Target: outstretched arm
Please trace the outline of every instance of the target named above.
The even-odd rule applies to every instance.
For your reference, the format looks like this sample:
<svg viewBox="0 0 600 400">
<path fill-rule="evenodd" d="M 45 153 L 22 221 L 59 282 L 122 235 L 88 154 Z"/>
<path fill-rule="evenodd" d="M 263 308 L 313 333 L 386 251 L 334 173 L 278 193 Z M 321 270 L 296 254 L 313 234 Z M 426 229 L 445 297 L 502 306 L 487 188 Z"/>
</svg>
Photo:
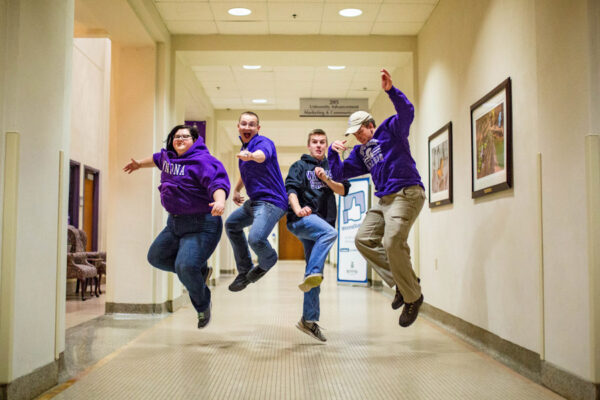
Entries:
<svg viewBox="0 0 600 400">
<path fill-rule="evenodd" d="M 237 154 L 237 158 L 241 159 L 243 161 L 254 161 L 258 163 L 262 163 L 265 161 L 266 157 L 263 151 L 261 150 L 257 150 L 253 152 L 251 152 L 247 150 L 244 150 Z"/>
<path fill-rule="evenodd" d="M 394 106 L 398 116 L 398 122 L 401 128 L 408 128 L 414 119 L 414 106 L 400 90 L 393 86 L 391 76 L 387 70 L 383 69 L 381 71 L 381 81 L 382 87 L 387 93 Z M 408 136 L 408 131 L 405 132 Z"/>
<path fill-rule="evenodd" d="M 146 168 L 155 166 L 152 156 L 139 160 L 136 160 L 132 158 L 130 162 L 123 168 L 123 171 L 128 173 L 129 174 L 141 168 Z"/>
</svg>

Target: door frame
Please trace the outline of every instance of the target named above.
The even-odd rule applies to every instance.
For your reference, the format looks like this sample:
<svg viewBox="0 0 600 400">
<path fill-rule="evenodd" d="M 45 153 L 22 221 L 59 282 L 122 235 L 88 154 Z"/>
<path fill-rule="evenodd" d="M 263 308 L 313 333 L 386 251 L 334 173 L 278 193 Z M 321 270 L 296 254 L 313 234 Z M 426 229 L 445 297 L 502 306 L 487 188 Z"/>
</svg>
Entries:
<svg viewBox="0 0 600 400">
<path fill-rule="evenodd" d="M 85 180 L 88 173 L 94 175 L 94 184 L 93 207 L 92 236 L 90 239 L 92 244 L 92 251 L 98 251 L 98 229 L 99 207 L 99 194 L 100 172 L 99 170 L 89 166 L 84 165 L 84 173 L 83 178 Z M 85 197 L 84 199 L 84 206 L 85 204 Z"/>
<path fill-rule="evenodd" d="M 71 203 L 69 209 L 69 216 L 73 216 L 72 220 L 68 221 L 70 225 L 74 226 L 75 228 L 79 228 L 80 187 L 81 171 L 81 163 L 70 159 L 69 164 L 69 203 Z M 74 175 L 72 183 L 74 185 L 71 192 L 71 171 L 74 171 Z"/>
</svg>

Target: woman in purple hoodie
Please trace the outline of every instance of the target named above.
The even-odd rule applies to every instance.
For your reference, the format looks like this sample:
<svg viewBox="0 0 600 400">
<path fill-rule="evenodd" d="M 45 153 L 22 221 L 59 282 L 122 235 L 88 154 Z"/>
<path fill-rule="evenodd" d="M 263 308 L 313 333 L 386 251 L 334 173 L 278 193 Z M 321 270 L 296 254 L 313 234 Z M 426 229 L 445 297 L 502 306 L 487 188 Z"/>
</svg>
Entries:
<svg viewBox="0 0 600 400">
<path fill-rule="evenodd" d="M 139 160 L 132 159 L 122 170 L 130 173 L 140 168 L 156 166 L 162 171 L 159 189 L 163 206 L 169 214 L 167 225 L 152 243 L 148 253 L 148 261 L 155 267 L 162 270 L 176 273 L 180 280 L 188 290 L 192 303 L 198 314 L 198 328 L 204 328 L 210 320 L 211 294 L 207 284 L 211 271 L 206 262 L 215 249 L 220 239 L 222 231 L 222 222 L 221 217 L 230 188 L 229 178 L 221 162 L 211 155 L 195 127 L 178 125 L 171 130 L 166 141 L 166 148 L 150 157 Z"/>
</svg>

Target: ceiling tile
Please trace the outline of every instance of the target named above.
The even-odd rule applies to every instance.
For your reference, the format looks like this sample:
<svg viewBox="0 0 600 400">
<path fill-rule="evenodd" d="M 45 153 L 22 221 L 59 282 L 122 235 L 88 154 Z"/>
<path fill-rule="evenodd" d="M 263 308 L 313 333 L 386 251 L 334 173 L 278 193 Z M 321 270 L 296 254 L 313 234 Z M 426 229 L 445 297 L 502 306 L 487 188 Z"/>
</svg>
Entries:
<svg viewBox="0 0 600 400">
<path fill-rule="evenodd" d="M 320 21 L 292 21 L 288 22 L 284 21 L 269 21 L 269 33 L 272 34 L 299 35 L 315 35 L 319 34 L 321 23 Z"/>
<path fill-rule="evenodd" d="M 246 22 L 216 21 L 217 27 L 220 34 L 231 34 L 235 35 L 250 34 L 268 34 L 268 26 L 267 22 Z"/>
<path fill-rule="evenodd" d="M 297 1 L 299 2 L 281 3 L 268 3 L 268 15 L 270 21 L 288 21 L 292 22 L 297 21 L 321 21 L 323 13 L 323 4 L 319 3 L 308 3 Z"/>
<path fill-rule="evenodd" d="M 430 4 L 435 5 L 440 1 L 438 0 L 383 0 L 383 3 L 399 3 L 418 4 Z"/>
<path fill-rule="evenodd" d="M 155 4 L 164 21 L 165 20 L 194 20 L 209 21 L 214 19 L 211 9 L 208 3 L 188 2 L 170 2 L 168 3 L 162 2 Z"/>
<path fill-rule="evenodd" d="M 323 22 L 320 33 L 328 35 L 366 35 L 370 34 L 374 22 Z"/>
<path fill-rule="evenodd" d="M 380 4 L 367 3 L 369 4 L 361 3 L 350 3 L 344 2 L 343 4 L 339 3 L 326 3 L 324 7 L 323 17 L 323 21 L 334 21 L 357 22 L 374 21 L 380 8 Z M 363 13 L 359 16 L 350 18 L 339 15 L 339 11 L 346 8 L 356 8 L 362 10 Z"/>
<path fill-rule="evenodd" d="M 264 2 L 231 2 L 211 2 L 210 7 L 217 21 L 267 21 L 267 4 Z M 241 8 L 239 7 L 248 8 L 253 12 L 247 16 L 234 16 L 229 14 L 227 10 L 234 8 Z"/>
<path fill-rule="evenodd" d="M 233 75 L 230 69 L 229 68 L 221 70 L 206 71 L 198 70 L 194 71 L 197 77 L 202 81 L 208 81 L 212 82 L 217 81 L 233 81 Z"/>
<path fill-rule="evenodd" d="M 178 20 L 176 21 L 165 21 L 168 29 L 171 34 L 217 34 L 217 27 L 214 21 L 184 21 Z"/>
<path fill-rule="evenodd" d="M 376 20 L 378 22 L 425 22 L 433 10 L 435 6 L 431 4 L 382 4 Z"/>
</svg>

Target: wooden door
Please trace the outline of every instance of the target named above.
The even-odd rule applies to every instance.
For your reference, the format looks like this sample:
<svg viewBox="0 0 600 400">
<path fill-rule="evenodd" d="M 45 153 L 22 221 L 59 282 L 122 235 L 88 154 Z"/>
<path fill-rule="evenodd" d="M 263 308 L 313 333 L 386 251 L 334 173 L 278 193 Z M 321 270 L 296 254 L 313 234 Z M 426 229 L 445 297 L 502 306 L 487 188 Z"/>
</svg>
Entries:
<svg viewBox="0 0 600 400">
<path fill-rule="evenodd" d="M 285 216 L 279 221 L 279 259 L 284 260 L 304 260 L 304 251 L 303 246 L 301 241 L 287 229 L 287 215 L 283 215 Z"/>
<path fill-rule="evenodd" d="M 84 201 L 83 208 L 83 229 L 87 235 L 86 251 L 97 251 L 97 235 L 98 201 L 98 194 L 99 174 L 96 170 L 86 167 L 84 174 L 84 190 L 83 197 Z"/>
</svg>

